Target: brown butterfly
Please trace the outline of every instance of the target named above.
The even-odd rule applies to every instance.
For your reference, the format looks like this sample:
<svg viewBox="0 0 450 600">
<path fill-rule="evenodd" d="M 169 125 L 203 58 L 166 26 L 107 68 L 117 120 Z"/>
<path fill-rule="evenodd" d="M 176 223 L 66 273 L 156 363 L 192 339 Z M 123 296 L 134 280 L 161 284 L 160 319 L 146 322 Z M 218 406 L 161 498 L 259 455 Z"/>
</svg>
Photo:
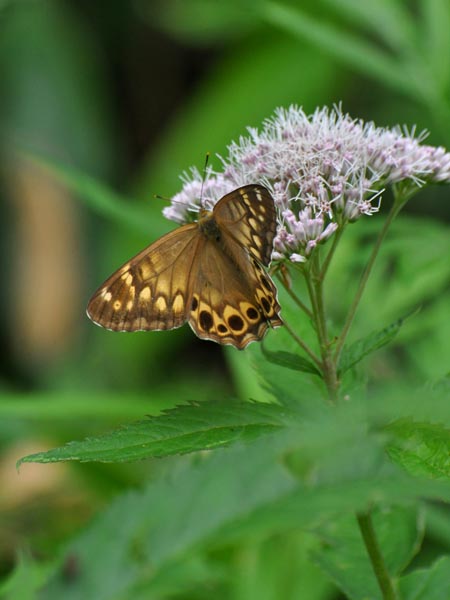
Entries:
<svg viewBox="0 0 450 600">
<path fill-rule="evenodd" d="M 133 258 L 112 275 L 95 293 L 88 304 L 87 314 L 98 325 L 116 331 L 163 330 L 177 328 L 187 321 L 198 337 L 243 349 L 252 341 L 261 340 L 269 327 L 280 327 L 283 323 L 279 315 L 276 287 L 262 266 L 269 266 L 276 229 L 276 212 L 273 199 L 267 189 L 259 185 L 248 185 L 239 188 L 221 198 L 211 212 L 202 208 L 197 222 L 184 225 L 163 236 Z"/>
</svg>

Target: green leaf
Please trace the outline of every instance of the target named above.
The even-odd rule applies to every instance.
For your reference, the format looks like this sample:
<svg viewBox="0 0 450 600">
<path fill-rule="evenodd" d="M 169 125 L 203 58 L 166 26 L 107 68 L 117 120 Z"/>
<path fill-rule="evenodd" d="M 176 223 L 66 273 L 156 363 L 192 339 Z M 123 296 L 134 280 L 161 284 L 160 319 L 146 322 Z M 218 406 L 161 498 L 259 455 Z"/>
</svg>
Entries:
<svg viewBox="0 0 450 600">
<path fill-rule="evenodd" d="M 116 499 L 92 524 L 66 547 L 64 554 L 75 558 L 80 566 L 79 577 L 69 582 L 57 573 L 46 588 L 43 597 L 50 600 L 68 597 L 72 600 L 90 598 L 101 600 L 131 597 L 128 593 L 139 581 L 147 580 L 149 590 L 153 580 L 158 578 L 158 587 L 163 586 L 164 571 L 187 555 L 189 550 L 203 546 L 226 524 L 244 518 L 256 508 L 282 496 L 296 484 L 281 464 L 273 459 L 280 445 L 276 437 L 270 436 L 270 440 L 247 447 L 240 446 L 204 456 L 194 462 L 185 460 L 169 475 L 164 471 L 140 491 L 129 492 Z M 147 597 L 154 597 L 150 592 Z"/>
<path fill-rule="evenodd" d="M 261 343 L 261 350 L 265 358 L 272 363 L 292 370 L 310 373 L 321 376 L 320 372 L 313 363 L 297 354 L 285 351 L 270 351 Z"/>
<path fill-rule="evenodd" d="M 406 319 L 417 312 L 416 308 L 404 317 L 400 318 L 393 323 L 379 331 L 374 332 L 344 348 L 340 360 L 338 373 L 340 377 L 347 371 L 358 363 L 366 356 L 384 346 L 394 339 Z"/>
<path fill-rule="evenodd" d="M 450 556 L 443 556 L 436 561 L 432 566 L 426 569 L 419 569 L 405 576 L 400 580 L 399 585 L 400 591 L 404 600 L 442 600 L 450 598 Z"/>
<path fill-rule="evenodd" d="M 366 509 L 370 505 L 400 505 L 424 498 L 450 499 L 450 483 L 412 478 L 387 460 L 384 453 L 379 451 L 379 438 L 364 430 L 354 437 L 353 446 L 349 448 L 348 438 L 354 428 L 341 419 L 336 426 L 336 439 L 328 434 L 336 419 L 336 411 L 328 410 L 328 423 L 322 436 L 316 435 L 320 425 L 326 425 L 324 413 L 311 434 L 305 435 L 311 428 L 281 428 L 251 443 L 239 444 L 197 456 L 177 458 L 169 474 L 163 465 L 141 491 L 128 492 L 115 500 L 88 528 L 66 546 L 64 557 L 73 556 L 80 566 L 78 579 L 68 582 L 57 573 L 45 591 L 46 600 L 65 598 L 123 599 L 141 581 L 146 581 L 149 589 L 155 577 L 163 587 L 165 571 L 177 561 L 189 559 L 193 553 L 238 542 L 251 536 L 275 534 L 302 527 L 311 528 L 339 516 Z M 301 446 L 311 466 L 302 479 L 293 475 L 286 466 L 285 456 Z M 346 460 L 346 470 L 336 457 L 340 455 Z"/>
<path fill-rule="evenodd" d="M 17 466 L 27 462 L 38 462 L 42 463 L 66 461 L 81 461 L 120 462 L 187 453 L 202 450 L 209 450 L 234 443 L 238 441 L 253 439 L 282 426 L 287 412 L 278 406 L 253 403 L 231 402 L 181 406 L 165 412 L 161 416 L 153 417 L 124 426 L 100 437 L 71 442 L 59 448 L 26 456 L 18 461 Z"/>
<path fill-rule="evenodd" d="M 450 430 L 441 425 L 428 423 L 418 423 L 408 419 L 401 419 L 387 427 L 387 431 L 393 435 L 394 441 L 387 447 L 387 451 L 392 460 L 401 466 L 413 475 L 427 476 L 435 479 L 444 478 L 450 478 Z"/>
<path fill-rule="evenodd" d="M 427 532 L 427 538 L 431 540 L 436 541 L 441 545 L 449 550 L 450 550 L 450 520 L 448 514 L 448 506 L 441 503 L 439 504 L 434 504 L 428 503 L 425 508 L 425 513 Z"/>
<path fill-rule="evenodd" d="M 295 528 L 291 531 L 269 537 L 262 540 L 260 538 L 245 540 L 236 550 L 232 565 L 231 592 L 228 597 L 234 600 L 290 600 L 302 599 L 328 600 L 334 597 L 334 585 L 324 578 L 321 571 L 309 558 L 309 553 L 312 548 L 316 548 L 320 541 L 313 535 Z"/>
<path fill-rule="evenodd" d="M 372 566 L 368 557 L 356 519 L 353 515 L 344 515 L 335 519 L 319 529 L 319 534 L 325 542 L 321 550 L 317 550 L 312 553 L 313 559 L 344 592 L 350 598 L 356 600 L 363 598 L 381 598 L 377 581 L 374 575 Z M 424 527 L 422 521 L 418 519 L 415 510 L 401 508 L 396 508 L 387 510 L 376 511 L 372 516 L 377 539 L 388 570 L 393 576 L 405 568 L 417 551 L 423 536 Z"/>
</svg>

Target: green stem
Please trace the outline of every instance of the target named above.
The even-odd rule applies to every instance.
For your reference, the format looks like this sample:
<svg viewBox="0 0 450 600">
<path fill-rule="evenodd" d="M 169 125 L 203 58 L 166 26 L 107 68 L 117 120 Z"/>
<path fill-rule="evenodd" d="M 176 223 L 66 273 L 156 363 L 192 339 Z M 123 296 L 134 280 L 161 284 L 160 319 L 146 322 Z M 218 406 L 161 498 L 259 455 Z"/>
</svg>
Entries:
<svg viewBox="0 0 450 600">
<path fill-rule="evenodd" d="M 315 288 L 314 288 L 311 277 L 311 272 L 306 270 L 304 274 L 312 309 L 312 319 L 314 322 L 316 331 L 319 341 L 321 347 L 323 343 L 323 322 L 318 318 L 319 311 Z"/>
<path fill-rule="evenodd" d="M 332 245 L 326 257 L 321 270 L 320 274 L 320 278 L 323 280 L 325 276 L 329 266 L 332 258 L 342 236 L 344 229 L 344 225 L 340 224 L 334 236 Z"/>
<path fill-rule="evenodd" d="M 335 364 L 338 365 L 341 352 L 352 324 L 363 293 L 368 279 L 382 243 L 392 222 L 408 198 L 404 198 L 395 200 L 379 234 L 367 264 L 363 272 L 357 291 L 350 308 L 343 328 L 338 338 L 334 354 Z"/>
<path fill-rule="evenodd" d="M 323 367 L 321 360 L 309 347 L 295 332 L 289 325 L 286 321 L 283 321 L 285 329 L 287 330 L 292 337 L 314 362 L 318 366 L 321 371 Z"/>
<path fill-rule="evenodd" d="M 378 582 L 384 600 L 397 600 L 397 595 L 395 591 L 393 583 L 384 561 L 376 536 L 370 512 L 365 512 L 356 514 L 358 524 L 373 570 Z"/>
<path fill-rule="evenodd" d="M 313 318 L 313 314 L 311 310 L 306 306 L 289 286 L 287 281 L 283 277 L 279 275 L 278 278 L 281 283 L 286 291 L 294 301 L 307 315 L 310 319 Z"/>
<path fill-rule="evenodd" d="M 324 381 L 325 381 L 331 402 L 335 404 L 337 400 L 337 395 L 339 384 L 337 376 L 336 364 L 333 358 L 328 333 L 326 318 L 326 314 L 324 302 L 323 281 L 321 274 L 324 270 L 320 268 L 318 252 L 313 258 L 312 266 L 313 290 L 315 301 L 315 313 L 320 344 L 323 368 Z"/>
</svg>

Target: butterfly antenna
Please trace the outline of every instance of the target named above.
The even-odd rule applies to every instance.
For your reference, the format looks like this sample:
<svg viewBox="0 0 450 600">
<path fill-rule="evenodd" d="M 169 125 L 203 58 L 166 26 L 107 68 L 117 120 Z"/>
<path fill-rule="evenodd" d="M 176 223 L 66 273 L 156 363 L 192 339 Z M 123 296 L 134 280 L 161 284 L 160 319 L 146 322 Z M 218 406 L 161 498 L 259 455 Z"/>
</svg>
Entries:
<svg viewBox="0 0 450 600">
<path fill-rule="evenodd" d="M 171 202 L 171 198 L 166 197 L 158 194 L 153 194 L 153 198 L 154 198 L 158 199 L 163 200 L 170 203 Z"/>
<path fill-rule="evenodd" d="M 203 192 L 205 180 L 206 179 L 207 169 L 208 161 L 209 163 L 210 152 L 207 152 L 205 157 L 205 161 L 203 169 L 202 178 L 201 190 L 200 197 L 200 205 L 202 209 L 203 207 Z"/>
</svg>

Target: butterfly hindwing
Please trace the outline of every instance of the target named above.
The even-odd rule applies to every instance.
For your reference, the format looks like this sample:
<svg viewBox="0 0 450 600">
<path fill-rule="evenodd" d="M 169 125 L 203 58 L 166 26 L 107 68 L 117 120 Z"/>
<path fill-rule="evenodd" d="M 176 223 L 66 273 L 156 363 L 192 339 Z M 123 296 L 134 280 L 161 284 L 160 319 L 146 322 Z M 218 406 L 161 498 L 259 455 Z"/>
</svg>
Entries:
<svg viewBox="0 0 450 600">
<path fill-rule="evenodd" d="M 279 315 L 280 307 L 277 300 L 277 291 L 271 279 L 256 259 L 249 257 L 247 251 L 232 240 L 223 248 L 211 242 L 206 242 L 196 267 L 199 273 L 198 280 L 202 282 L 202 287 L 194 286 L 190 295 L 192 299 L 189 321 L 190 326 L 200 338 L 212 340 L 222 344 L 230 344 L 239 349 L 245 348 L 250 342 L 262 339 L 268 328 L 283 325 Z"/>
<path fill-rule="evenodd" d="M 89 302 L 87 312 L 89 317 L 100 326 L 116 331 L 165 330 L 181 326 L 186 320 L 186 293 L 193 260 L 196 253 L 198 244 L 203 241 L 198 236 L 196 223 L 181 227 L 167 234 L 145 249 L 114 273 L 97 291 Z"/>
</svg>

